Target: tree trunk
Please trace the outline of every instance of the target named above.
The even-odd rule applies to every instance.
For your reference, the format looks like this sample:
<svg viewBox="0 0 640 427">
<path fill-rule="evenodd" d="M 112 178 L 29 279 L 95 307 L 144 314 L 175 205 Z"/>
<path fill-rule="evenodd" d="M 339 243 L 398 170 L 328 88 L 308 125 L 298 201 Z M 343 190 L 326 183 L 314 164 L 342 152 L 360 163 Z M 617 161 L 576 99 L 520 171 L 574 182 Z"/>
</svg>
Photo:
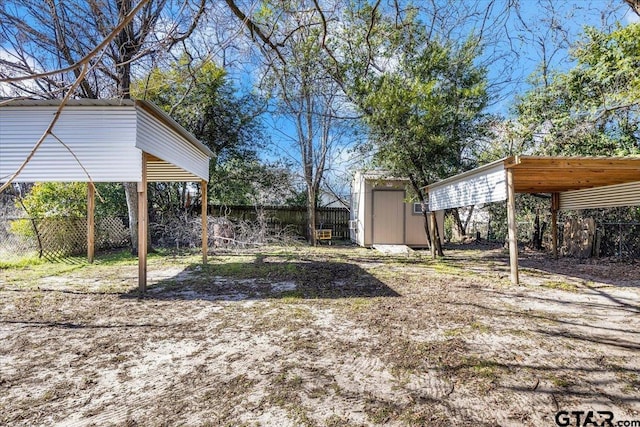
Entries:
<svg viewBox="0 0 640 427">
<path fill-rule="evenodd" d="M 308 223 L 309 241 L 310 245 L 315 246 L 317 245 L 316 234 L 315 236 L 316 222 L 316 192 L 312 185 L 308 185 L 308 198 L 307 205 Z"/>
<path fill-rule="evenodd" d="M 131 242 L 131 251 L 133 255 L 137 255 L 138 251 L 138 210 L 137 187 L 137 183 L 133 182 L 125 182 L 123 185 L 125 193 L 128 211 L 130 236 Z"/>
<path fill-rule="evenodd" d="M 466 233 L 465 232 L 464 225 L 460 217 L 459 211 L 457 208 L 453 208 L 450 212 L 452 217 L 454 221 L 455 228 L 454 233 L 454 239 L 458 241 L 463 241 L 464 237 Z"/>
<path fill-rule="evenodd" d="M 134 25 L 132 20 L 128 25 L 125 26 L 115 39 L 120 51 L 120 62 L 116 67 L 116 73 L 118 80 L 118 96 L 124 99 L 130 99 L 131 71 L 131 60 L 135 54 L 134 37 Z M 132 246 L 131 250 L 133 255 L 137 255 L 138 251 L 138 204 L 137 183 L 133 182 L 125 182 L 123 185 L 125 193 L 128 211 L 130 236 Z M 118 10 L 120 20 L 132 11 L 132 4 L 131 0 L 117 0 L 116 3 Z M 152 250 L 150 241 L 150 238 L 147 239 L 148 252 Z M 146 234 L 150 234 L 149 228 Z"/>
<path fill-rule="evenodd" d="M 419 184 L 415 179 L 413 175 L 409 174 L 409 178 L 413 188 L 417 195 L 421 204 L 422 212 L 424 220 L 424 226 L 425 232 L 427 236 L 427 240 L 430 246 L 435 246 L 436 252 L 438 256 L 444 256 L 442 245 L 436 220 L 435 224 L 436 224 L 435 230 L 436 242 L 431 241 L 431 235 L 429 232 L 429 219 L 428 204 L 425 196 L 423 191 Z"/>
<path fill-rule="evenodd" d="M 534 227 L 533 242 L 533 247 L 538 250 L 542 250 L 543 246 L 542 245 L 544 232 L 546 228 L 546 223 L 540 221 L 539 213 L 536 214 L 534 221 Z"/>
</svg>

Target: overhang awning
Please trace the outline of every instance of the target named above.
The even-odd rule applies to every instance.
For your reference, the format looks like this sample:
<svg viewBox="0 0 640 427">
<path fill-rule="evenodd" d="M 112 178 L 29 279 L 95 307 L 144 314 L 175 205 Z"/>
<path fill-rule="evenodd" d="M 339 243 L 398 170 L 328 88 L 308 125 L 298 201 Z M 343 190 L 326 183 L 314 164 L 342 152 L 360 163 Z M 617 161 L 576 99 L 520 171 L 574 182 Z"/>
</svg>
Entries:
<svg viewBox="0 0 640 427">
<path fill-rule="evenodd" d="M 516 193 L 560 193 L 568 191 L 621 184 L 640 180 L 640 158 L 592 157 L 552 157 L 517 156 L 504 159 L 505 168 L 513 168 L 515 189 Z"/>
<path fill-rule="evenodd" d="M 512 283 L 519 284 L 518 269 L 517 226 L 515 210 L 515 193 L 551 193 L 552 229 L 552 251 L 557 255 L 557 212 L 561 209 L 578 209 L 620 206 L 640 206 L 640 157 L 617 158 L 613 157 L 560 157 L 514 156 L 505 158 L 473 170 L 446 179 L 425 187 L 429 194 L 429 205 L 431 212 L 476 204 L 507 200 L 508 234 Z"/>
<path fill-rule="evenodd" d="M 640 204 L 640 195 L 630 194 L 623 189 L 632 189 L 637 187 L 616 187 L 626 183 L 640 182 L 640 157 L 619 158 L 611 157 L 551 157 L 529 156 L 512 156 L 438 182 L 426 187 L 429 194 L 430 210 L 440 210 L 477 204 L 506 200 L 507 196 L 506 170 L 511 170 L 515 193 L 560 193 L 561 202 L 565 192 L 569 196 L 572 191 L 612 186 L 613 193 L 625 199 L 614 206 Z M 588 197 L 590 193 L 586 191 L 581 194 Z M 561 204 L 564 208 L 568 208 L 569 204 Z M 601 207 L 602 203 L 598 202 L 595 207 Z"/>
<path fill-rule="evenodd" d="M 61 110 L 61 100 L 7 100 L 0 102 L 0 183 L 21 182 L 88 182 L 88 259 L 93 261 L 95 192 L 94 182 L 138 182 L 138 227 L 139 285 L 142 293 L 146 286 L 146 243 L 148 222 L 147 201 L 147 183 L 151 181 L 200 181 L 202 194 L 202 239 L 203 263 L 207 261 L 207 185 L 209 177 L 209 161 L 213 154 L 209 149 L 159 108 L 147 101 L 124 99 L 103 100 L 80 99 L 68 101 Z"/>
</svg>

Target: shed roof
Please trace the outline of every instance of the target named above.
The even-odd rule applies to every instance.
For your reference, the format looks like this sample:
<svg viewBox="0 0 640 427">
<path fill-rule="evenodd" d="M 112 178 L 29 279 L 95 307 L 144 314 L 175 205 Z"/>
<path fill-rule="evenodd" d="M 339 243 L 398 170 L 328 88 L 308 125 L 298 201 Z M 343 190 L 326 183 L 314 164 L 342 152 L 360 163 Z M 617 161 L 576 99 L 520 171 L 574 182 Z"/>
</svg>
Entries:
<svg viewBox="0 0 640 427">
<path fill-rule="evenodd" d="M 384 170 L 377 170 L 361 170 L 356 172 L 356 176 L 366 180 L 396 181 L 409 181 L 409 178 L 396 176 L 392 172 Z"/>
<path fill-rule="evenodd" d="M 191 181 L 208 180 L 208 163 L 214 153 L 154 104 L 143 100 L 119 99 L 100 100 L 90 99 L 69 100 L 53 130 L 54 135 L 48 136 L 23 171 L 16 177 L 16 181 L 30 182 L 37 181 L 89 181 L 88 174 L 94 182 L 115 181 L 141 181 L 142 159 L 146 159 L 148 181 Z M 60 104 L 61 100 L 5 100 L 0 103 L 0 182 L 8 180 L 22 163 L 47 128 Z"/>
</svg>

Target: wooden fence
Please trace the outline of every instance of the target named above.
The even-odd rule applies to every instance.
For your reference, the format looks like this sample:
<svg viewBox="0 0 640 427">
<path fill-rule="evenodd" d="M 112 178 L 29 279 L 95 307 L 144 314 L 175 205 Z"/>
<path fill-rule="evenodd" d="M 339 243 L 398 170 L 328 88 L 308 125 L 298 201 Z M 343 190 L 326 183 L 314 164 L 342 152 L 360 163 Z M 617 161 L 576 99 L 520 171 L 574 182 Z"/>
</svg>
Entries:
<svg viewBox="0 0 640 427">
<path fill-rule="evenodd" d="M 307 238 L 307 212 L 306 207 L 268 206 L 243 206 L 211 205 L 208 208 L 209 215 L 217 216 L 246 221 L 253 221 L 264 220 L 269 228 L 276 231 L 286 228 L 292 229 L 299 236 Z M 316 229 L 331 229 L 333 239 L 340 240 L 346 240 L 350 239 L 349 230 L 349 221 L 350 217 L 349 210 L 345 208 L 318 208 L 316 215 Z"/>
</svg>

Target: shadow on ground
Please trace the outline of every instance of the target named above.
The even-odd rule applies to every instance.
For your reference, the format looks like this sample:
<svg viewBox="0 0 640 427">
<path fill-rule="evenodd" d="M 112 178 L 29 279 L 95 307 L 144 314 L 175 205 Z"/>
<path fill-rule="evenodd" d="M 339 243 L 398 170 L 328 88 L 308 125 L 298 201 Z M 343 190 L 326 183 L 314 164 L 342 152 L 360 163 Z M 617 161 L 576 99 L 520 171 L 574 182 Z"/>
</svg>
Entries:
<svg viewBox="0 0 640 427">
<path fill-rule="evenodd" d="M 253 262 L 236 262 L 212 263 L 208 265 L 193 264 L 174 276 L 160 280 L 148 287 L 144 297 L 148 299 L 213 300 L 232 301 L 281 298 L 314 299 L 397 297 L 401 295 L 357 265 L 343 262 L 308 260 L 289 261 L 285 260 L 266 261 L 261 256 Z M 138 289 L 123 294 L 123 298 L 140 298 Z"/>
<path fill-rule="evenodd" d="M 605 258 L 593 258 L 583 259 L 572 257 L 561 257 L 555 260 L 549 252 L 533 250 L 519 245 L 519 252 L 518 261 L 521 274 L 536 274 L 535 270 L 552 275 L 565 276 L 585 282 L 593 282 L 621 287 L 640 287 L 640 263 L 636 260 L 624 260 Z M 491 242 L 472 242 L 464 244 L 449 244 L 445 246 L 445 258 L 451 261 L 457 262 L 469 268 L 491 262 L 493 268 L 498 268 L 508 273 L 509 265 L 509 255 L 502 244 Z M 549 281 L 554 278 L 548 276 Z"/>
</svg>

